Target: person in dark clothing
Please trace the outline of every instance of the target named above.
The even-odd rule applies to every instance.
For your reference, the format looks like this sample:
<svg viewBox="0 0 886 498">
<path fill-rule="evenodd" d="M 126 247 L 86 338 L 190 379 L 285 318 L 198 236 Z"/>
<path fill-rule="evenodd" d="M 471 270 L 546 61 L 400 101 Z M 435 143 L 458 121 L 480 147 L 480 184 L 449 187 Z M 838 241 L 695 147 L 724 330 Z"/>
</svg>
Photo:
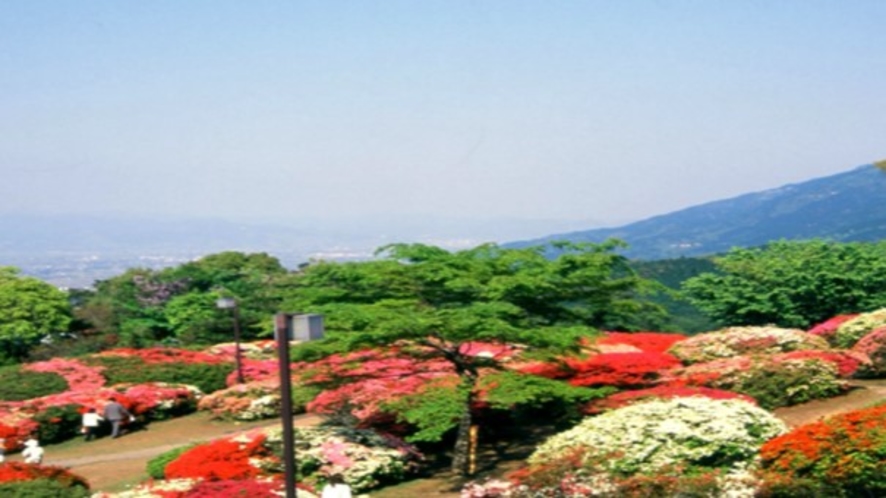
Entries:
<svg viewBox="0 0 886 498">
<path fill-rule="evenodd" d="M 113 397 L 111 397 L 104 409 L 104 418 L 110 422 L 112 426 L 112 431 L 111 438 L 119 438 L 121 425 L 124 420 L 133 420 L 134 418 L 130 412 Z"/>
</svg>

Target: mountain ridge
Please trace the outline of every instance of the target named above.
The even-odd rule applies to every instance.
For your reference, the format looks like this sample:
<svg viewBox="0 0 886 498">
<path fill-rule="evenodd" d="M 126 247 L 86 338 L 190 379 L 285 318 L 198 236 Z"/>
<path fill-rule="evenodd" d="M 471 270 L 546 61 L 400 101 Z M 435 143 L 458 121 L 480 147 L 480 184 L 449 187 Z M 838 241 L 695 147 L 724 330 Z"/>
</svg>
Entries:
<svg viewBox="0 0 886 498">
<path fill-rule="evenodd" d="M 630 246 L 622 253 L 632 259 L 664 259 L 685 256 L 699 256 L 724 252 L 733 247 L 754 247 L 779 239 L 795 240 L 817 238 L 838 241 L 870 241 L 886 237 L 886 172 L 879 163 L 860 166 L 846 172 L 693 206 L 613 228 L 602 228 L 556 234 L 534 239 L 507 243 L 504 247 L 523 247 L 561 240 L 576 242 L 601 242 L 612 237 L 623 240 Z"/>
</svg>

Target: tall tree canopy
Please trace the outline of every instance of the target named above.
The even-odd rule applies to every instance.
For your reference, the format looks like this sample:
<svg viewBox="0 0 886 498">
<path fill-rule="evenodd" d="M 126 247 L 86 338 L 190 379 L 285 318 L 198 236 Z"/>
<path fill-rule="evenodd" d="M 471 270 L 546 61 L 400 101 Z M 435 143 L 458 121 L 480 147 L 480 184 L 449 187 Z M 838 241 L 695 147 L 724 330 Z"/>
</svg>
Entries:
<svg viewBox="0 0 886 498">
<path fill-rule="evenodd" d="M 278 307 L 271 280 L 288 272 L 277 259 L 264 253 L 247 254 L 231 251 L 207 256 L 198 260 L 162 270 L 132 269 L 121 275 L 96 283 L 96 290 L 76 311 L 78 317 L 91 323 L 99 332 L 118 336 L 121 343 L 135 346 L 149 345 L 172 336 L 186 343 L 208 343 L 232 340 L 232 319 L 230 311 L 215 308 L 215 299 L 221 296 L 236 298 L 241 312 L 244 338 L 252 338 L 270 330 L 271 317 Z"/>
<path fill-rule="evenodd" d="M 717 272 L 705 273 L 686 281 L 683 286 L 685 293 L 695 305 L 714 320 L 731 325 L 757 325 L 774 324 L 786 327 L 806 328 L 813 324 L 842 313 L 866 311 L 886 306 L 886 243 L 836 243 L 820 241 L 778 241 L 760 248 L 734 249 L 725 255 L 714 259 Z"/>
<path fill-rule="evenodd" d="M 557 243 L 558 257 L 546 258 L 546 248 L 506 249 L 491 244 L 456 252 L 421 244 L 396 244 L 379 249 L 379 259 L 362 262 L 314 262 L 293 277 L 284 310 L 324 313 L 330 338 L 319 344 L 309 344 L 294 350 L 297 357 L 308 359 L 311 355 L 383 345 L 408 340 L 451 362 L 460 378 L 465 401 L 458 427 L 454 469 L 465 471 L 472 403 L 480 366 L 490 366 L 492 360 L 466 354 L 464 343 L 475 341 L 519 344 L 538 351 L 561 352 L 577 346 L 579 337 L 596 334 L 596 327 L 629 328 L 637 315 L 651 311 L 649 307 L 636 299 L 636 294 L 645 284 L 614 250 L 622 245 L 615 241 L 602 244 Z"/>
<path fill-rule="evenodd" d="M 35 278 L 22 276 L 17 269 L 10 267 L 0 267 L 0 362 L 20 359 L 26 355 L 29 348 L 46 336 L 59 333 L 67 332 L 71 321 L 71 310 L 66 293 L 49 284 Z"/>
</svg>

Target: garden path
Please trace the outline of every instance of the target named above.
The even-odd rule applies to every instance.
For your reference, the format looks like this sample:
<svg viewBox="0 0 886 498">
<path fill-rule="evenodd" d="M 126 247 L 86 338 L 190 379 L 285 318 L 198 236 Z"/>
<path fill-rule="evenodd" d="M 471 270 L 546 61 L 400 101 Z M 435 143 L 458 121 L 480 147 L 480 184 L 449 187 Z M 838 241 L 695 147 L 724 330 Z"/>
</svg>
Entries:
<svg viewBox="0 0 886 498">
<path fill-rule="evenodd" d="M 776 409 L 774 413 L 791 427 L 794 427 L 819 420 L 834 415 L 870 406 L 876 403 L 886 401 L 886 379 L 874 379 L 870 380 L 854 380 L 850 381 L 852 389 L 844 395 L 828 399 L 816 400 L 799 405 Z"/>
</svg>

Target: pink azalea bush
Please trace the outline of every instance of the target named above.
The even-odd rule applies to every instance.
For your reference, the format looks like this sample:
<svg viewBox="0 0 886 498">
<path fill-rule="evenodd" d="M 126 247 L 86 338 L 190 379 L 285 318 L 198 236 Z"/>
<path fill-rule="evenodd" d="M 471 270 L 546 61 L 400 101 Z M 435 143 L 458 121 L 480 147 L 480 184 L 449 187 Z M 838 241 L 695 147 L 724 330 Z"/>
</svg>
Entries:
<svg viewBox="0 0 886 498">
<path fill-rule="evenodd" d="M 852 347 L 852 351 L 858 354 L 868 357 L 870 361 L 867 365 L 863 365 L 861 370 L 860 375 L 866 377 L 881 377 L 886 374 L 886 327 L 879 327 L 864 336 Z"/>
<path fill-rule="evenodd" d="M 827 340 L 829 344 L 836 345 L 836 332 L 839 326 L 848 321 L 856 318 L 860 314 L 846 314 L 833 317 L 821 323 L 817 324 L 807 331 L 810 334 L 820 336 Z"/>
</svg>

